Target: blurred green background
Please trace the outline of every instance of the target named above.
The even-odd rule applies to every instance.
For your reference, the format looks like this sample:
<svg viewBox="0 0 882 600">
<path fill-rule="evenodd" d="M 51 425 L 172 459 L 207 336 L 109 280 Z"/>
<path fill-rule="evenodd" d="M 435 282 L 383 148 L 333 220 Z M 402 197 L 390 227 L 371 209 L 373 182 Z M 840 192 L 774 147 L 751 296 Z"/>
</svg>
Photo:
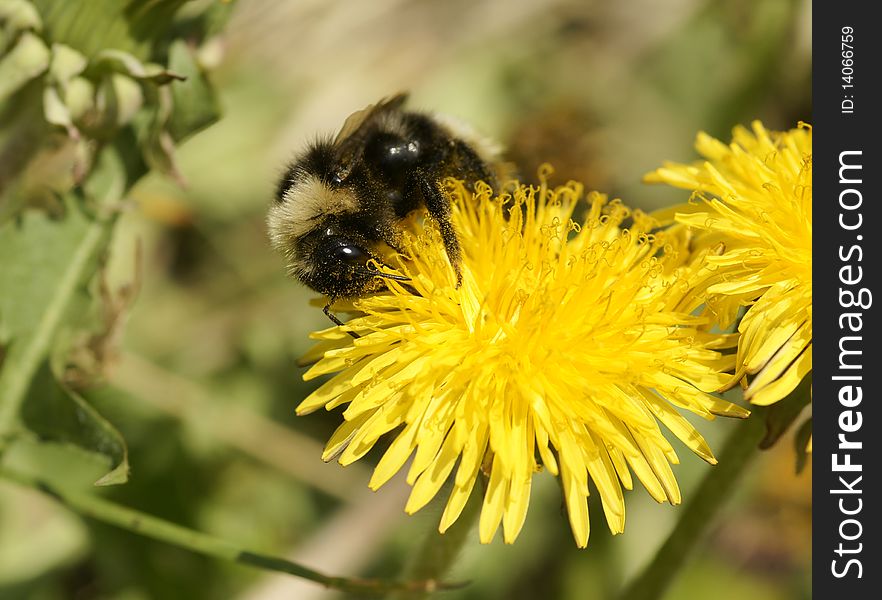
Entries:
<svg viewBox="0 0 882 600">
<path fill-rule="evenodd" d="M 341 418 L 339 412 L 295 418 L 294 407 L 318 382 L 302 383 L 296 360 L 309 347 L 308 332 L 328 325 L 308 290 L 284 276 L 281 259 L 267 246 L 264 213 L 287 160 L 316 134 L 335 132 L 348 114 L 394 92 L 410 90 L 412 107 L 454 114 L 502 141 L 526 178 L 546 160 L 556 167 L 555 181 L 574 179 L 646 210 L 685 200 L 684 192 L 641 184 L 642 175 L 667 160 L 690 161 L 698 129 L 727 140 L 732 126 L 760 118 L 769 129 L 788 129 L 811 116 L 811 5 L 809 1 L 641 0 L 615 3 L 592 0 L 375 1 L 361 2 L 238 0 L 220 34 L 204 40 L 203 54 L 223 117 L 182 144 L 177 150 L 177 180 L 154 170 L 127 194 L 104 272 L 110 293 L 102 305 L 113 324 L 94 376 L 77 389 L 126 439 L 131 473 L 128 483 L 94 491 L 121 504 L 337 575 L 399 577 L 424 536 L 433 535 L 443 504 L 436 502 L 411 518 L 403 513 L 408 487 L 399 476 L 376 494 L 366 488 L 376 451 L 349 468 L 320 463 L 321 447 Z M 57 599 L 311 599 L 340 597 L 313 584 L 212 560 L 80 517 L 37 492 L 0 480 L 0 598 Z M 587 551 L 575 549 L 554 477 L 539 474 L 524 530 L 514 545 L 479 545 L 474 531 L 448 579 L 472 581 L 468 587 L 442 595 L 451 599 L 608 599 L 649 560 L 678 516 L 678 508 L 656 504 L 641 488 L 626 494 L 627 532 L 613 538 L 606 528 L 598 502 L 592 502 L 592 533 Z M 793 445 L 786 439 L 761 456 L 666 599 L 811 598 L 811 467 L 795 476 Z M 3 460 L 15 465 L 52 465 L 65 478 L 88 487 L 107 467 L 50 448 L 18 445 Z M 675 441 L 682 464 L 675 468 L 685 499 L 709 467 Z M 731 422 L 696 423 L 715 449 L 732 427 Z M 15 300 L 20 290 L 0 289 L 0 295 Z"/>
</svg>

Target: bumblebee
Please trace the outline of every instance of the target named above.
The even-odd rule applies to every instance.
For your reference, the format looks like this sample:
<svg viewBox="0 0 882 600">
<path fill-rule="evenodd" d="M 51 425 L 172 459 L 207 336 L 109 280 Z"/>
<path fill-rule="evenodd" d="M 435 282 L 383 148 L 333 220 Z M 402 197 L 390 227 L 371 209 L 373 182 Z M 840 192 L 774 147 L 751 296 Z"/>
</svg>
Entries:
<svg viewBox="0 0 882 600">
<path fill-rule="evenodd" d="M 496 189 L 508 170 L 497 144 L 476 134 L 470 127 L 449 117 L 404 109 L 407 94 L 399 94 L 348 116 L 336 137 L 321 138 L 311 144 L 288 166 L 278 186 L 275 199 L 268 212 L 268 231 L 273 246 L 285 256 L 289 272 L 310 288 L 329 297 L 324 313 L 339 324 L 328 308 L 335 300 L 357 298 L 384 288 L 383 278 L 399 279 L 371 267 L 371 260 L 384 265 L 384 257 L 399 250 L 402 232 L 413 213 L 423 209 L 436 222 L 449 261 L 460 282 L 461 249 L 451 219 L 450 201 L 441 184 L 447 176 L 462 180 L 471 186 L 480 179 Z"/>
</svg>

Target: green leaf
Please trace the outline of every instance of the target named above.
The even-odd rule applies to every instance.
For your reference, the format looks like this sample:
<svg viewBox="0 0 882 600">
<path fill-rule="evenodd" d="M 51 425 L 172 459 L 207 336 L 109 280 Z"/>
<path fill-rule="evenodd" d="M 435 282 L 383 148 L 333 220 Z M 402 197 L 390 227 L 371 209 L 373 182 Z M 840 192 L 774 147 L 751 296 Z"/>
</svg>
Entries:
<svg viewBox="0 0 882 600">
<path fill-rule="evenodd" d="M 150 129 L 143 148 L 144 158 L 153 169 L 171 177 L 182 186 L 187 184 L 177 165 L 174 141 L 169 132 L 158 126 L 154 126 Z"/>
<path fill-rule="evenodd" d="M 144 173 L 143 165 L 137 160 L 139 156 L 132 143 L 131 139 L 121 135 L 112 148 L 105 149 L 100 155 L 95 169 L 83 185 L 85 195 L 97 207 L 104 210 L 119 202 L 127 191 Z"/>
<path fill-rule="evenodd" d="M 95 95 L 94 110 L 87 122 L 83 124 L 84 130 L 95 139 L 108 141 L 114 139 L 120 132 L 121 128 L 130 123 L 138 114 L 144 106 L 145 101 L 142 88 L 136 81 L 120 73 L 111 72 L 102 77 L 98 83 Z"/>
<path fill-rule="evenodd" d="M 0 0 L 0 25 L 12 32 L 16 32 L 29 29 L 39 31 L 42 25 L 39 14 L 33 4 L 26 0 Z"/>
<path fill-rule="evenodd" d="M 67 218 L 54 220 L 36 210 L 24 213 L 19 221 L 9 221 L 0 227 L 0 287 L 4 292 L 0 297 L 0 329 L 10 341 L 0 375 L 0 435 L 7 433 L 16 417 L 31 377 L 48 354 L 51 342 L 64 315 L 68 302 L 86 274 L 101 235 L 77 209 L 75 204 L 69 201 Z"/>
<path fill-rule="evenodd" d="M 60 96 L 57 89 L 53 86 L 46 86 L 43 91 L 44 116 L 49 123 L 63 127 L 66 129 L 71 137 L 75 137 L 76 132 L 69 109 Z"/>
<path fill-rule="evenodd" d="M 95 482 L 108 472 L 110 464 L 106 456 L 99 453 L 83 449 L 77 445 L 40 438 L 33 432 L 23 430 L 11 439 L 0 460 L 0 471 L 10 468 L 39 477 L 54 484 L 70 486 L 80 490 L 92 490 L 95 486 Z"/>
<path fill-rule="evenodd" d="M 103 92 L 103 96 L 107 101 L 106 109 L 112 112 L 116 126 L 124 126 L 131 121 L 144 104 L 144 97 L 140 86 L 132 79 L 123 75 L 114 73 L 104 80 L 100 93 Z"/>
<path fill-rule="evenodd" d="M 27 211 L 17 220 L 12 220 L 0 225 L 0 288 L 4 292 L 0 297 L 0 331 L 8 341 L 5 358 L 0 369 L 0 444 L 15 428 L 30 381 L 50 352 L 58 331 L 65 319 L 78 289 L 93 274 L 97 257 L 107 244 L 114 219 L 110 217 L 97 220 L 89 219 L 81 209 L 83 199 L 70 192 L 64 199 L 65 214 L 63 218 L 51 219 L 43 212 Z M 110 203 L 118 201 L 130 182 L 125 161 L 111 147 L 99 156 L 99 164 L 87 183 L 86 192 L 98 213 L 103 212 Z"/>
<path fill-rule="evenodd" d="M 141 60 L 149 60 L 158 42 L 167 37 L 175 15 L 186 0 L 152 0 L 148 1 L 132 0 L 32 0 L 42 17 L 44 27 L 50 39 L 72 47 L 91 58 L 104 48 L 114 48 L 130 53 Z"/>
<path fill-rule="evenodd" d="M 13 48 L 0 61 L 0 101 L 4 100 L 30 81 L 45 72 L 49 65 L 50 53 L 44 42 L 39 37 L 29 32 L 22 34 Z"/>
<path fill-rule="evenodd" d="M 64 101 L 73 119 L 77 119 L 81 117 L 94 106 L 95 94 L 95 87 L 92 82 L 83 77 L 74 77 L 67 83 L 64 95 Z"/>
<path fill-rule="evenodd" d="M 33 335 L 52 300 L 58 281 L 63 278 L 71 257 L 88 229 L 90 223 L 74 206 L 63 219 L 52 219 L 42 212 L 30 211 L 23 214 L 19 222 L 11 221 L 0 227 L 0 288 L 4 292 L 0 297 L 0 328 L 18 342 Z"/>
<path fill-rule="evenodd" d="M 115 49 L 107 49 L 98 53 L 96 57 L 96 64 L 104 68 L 121 73 L 138 80 L 147 81 L 160 85 L 176 80 L 184 80 L 183 76 L 165 69 L 160 65 L 153 63 L 144 63 L 131 54 Z"/>
<path fill-rule="evenodd" d="M 181 185 L 186 184 L 176 164 L 174 140 L 167 129 L 168 124 L 172 111 L 172 94 L 167 85 L 156 88 L 156 101 L 152 103 L 150 112 L 142 111 L 133 122 L 133 126 L 136 132 L 144 159 L 151 168 L 171 177 Z"/>
<path fill-rule="evenodd" d="M 178 40 L 171 45 L 169 55 L 169 69 L 184 76 L 186 81 L 172 82 L 171 87 L 174 108 L 167 129 L 175 141 L 180 141 L 217 121 L 220 117 L 220 110 L 217 97 L 205 74 L 196 62 L 193 49 L 184 41 Z"/>
<path fill-rule="evenodd" d="M 129 467 L 125 441 L 118 431 L 79 395 L 63 387 L 52 374 L 48 362 L 44 362 L 34 378 L 25 402 L 22 415 L 24 424 L 42 440 L 71 445 L 88 452 L 99 454 L 108 462 L 108 472 L 96 481 L 94 485 L 111 485 L 125 483 L 128 478 Z"/>
<path fill-rule="evenodd" d="M 83 72 L 88 64 L 88 59 L 80 53 L 65 44 L 53 44 L 51 49 L 52 55 L 49 70 L 50 80 L 63 86 L 69 81 Z"/>
<path fill-rule="evenodd" d="M 79 138 L 79 133 L 73 122 L 73 116 L 67 97 L 68 84 L 75 79 L 83 79 L 78 77 L 85 69 L 88 61 L 85 56 L 69 47 L 62 44 L 52 44 L 51 57 L 48 73 L 48 80 L 43 92 L 44 115 L 48 122 L 65 128 L 71 138 Z M 73 88 L 75 98 L 77 93 L 82 93 L 82 86 L 74 84 Z M 78 109 L 82 108 L 82 98 L 76 98 L 79 104 Z"/>
<path fill-rule="evenodd" d="M 42 24 L 39 14 L 33 5 L 26 0 L 0 0 L 0 55 L 5 54 L 9 46 L 17 37 L 20 32 L 28 30 L 40 31 Z"/>
</svg>

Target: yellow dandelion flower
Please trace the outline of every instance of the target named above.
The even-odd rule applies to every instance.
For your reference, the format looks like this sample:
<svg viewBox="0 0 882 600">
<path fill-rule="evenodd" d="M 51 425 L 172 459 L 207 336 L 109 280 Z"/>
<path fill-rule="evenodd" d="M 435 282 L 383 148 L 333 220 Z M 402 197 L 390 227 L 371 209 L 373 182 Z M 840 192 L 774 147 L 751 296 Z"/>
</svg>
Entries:
<svg viewBox="0 0 882 600">
<path fill-rule="evenodd" d="M 479 476 L 488 476 L 479 525 L 480 541 L 489 543 L 502 523 L 506 543 L 514 542 L 525 520 L 533 476 L 542 466 L 560 479 L 575 541 L 584 548 L 589 536 L 588 508 L 589 480 L 596 486 L 611 531 L 622 532 L 626 515 L 622 488 L 632 489 L 632 472 L 657 501 L 680 502 L 680 493 L 671 466 L 679 459 L 660 427 L 660 423 L 703 459 L 716 462 L 705 440 L 677 409 L 684 409 L 710 419 L 715 415 L 746 416 L 748 411 L 708 394 L 728 380 L 735 354 L 722 355 L 718 349 L 734 346 L 734 336 L 706 334 L 707 318 L 690 314 L 701 302 L 691 292 L 696 270 L 685 253 L 665 250 L 680 247 L 676 232 L 649 234 L 655 222 L 646 215 L 596 194 L 589 198 L 586 217 L 579 225 L 570 218 L 584 196 L 578 183 L 553 189 L 520 187 L 511 195 L 494 199 L 486 185 L 473 194 L 451 182 L 452 216 L 463 249 L 462 282 L 459 288 L 435 228 L 419 225 L 405 243 L 405 254 L 389 261 L 410 283 L 388 282 L 388 290 L 351 303 L 357 315 L 345 325 L 312 334 L 319 342 L 305 358 L 315 362 L 304 379 L 337 372 L 299 405 L 298 414 L 346 405 L 343 423 L 329 440 L 324 457 L 348 464 L 364 456 L 383 434 L 395 431 L 395 437 L 374 470 L 369 486 L 377 490 L 412 458 L 407 477 L 413 489 L 405 509 L 410 514 L 427 504 L 450 478 L 453 486 L 438 528 L 443 533 L 459 516 Z"/>
<path fill-rule="evenodd" d="M 741 337 L 738 345 L 736 382 L 746 375 L 752 376 L 744 396 L 757 405 L 768 405 L 785 398 L 812 369 L 812 131 L 807 124 L 787 132 L 768 132 L 759 121 L 754 121 L 751 132 L 742 126 L 734 128 L 732 144 L 727 145 L 703 133 L 697 136 L 696 149 L 707 161 L 694 165 L 668 164 L 647 176 L 648 181 L 665 183 L 694 191 L 697 201 L 676 214 L 676 221 L 701 231 L 704 245 L 722 242 L 726 251 L 716 255 L 708 253 L 708 264 L 715 272 L 707 289 L 709 306 L 715 310 L 723 326 L 733 323 L 739 305 L 749 307 L 738 326 Z"/>
</svg>

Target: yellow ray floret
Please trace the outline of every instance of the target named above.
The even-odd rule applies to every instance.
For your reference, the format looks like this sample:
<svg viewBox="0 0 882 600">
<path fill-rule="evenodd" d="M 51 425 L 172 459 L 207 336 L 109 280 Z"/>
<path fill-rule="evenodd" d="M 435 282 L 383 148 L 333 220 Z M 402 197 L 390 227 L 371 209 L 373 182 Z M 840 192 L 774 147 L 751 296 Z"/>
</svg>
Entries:
<svg viewBox="0 0 882 600">
<path fill-rule="evenodd" d="M 708 312 L 715 315 L 722 326 L 728 326 L 736 317 L 739 307 L 749 307 L 738 325 L 739 337 L 735 382 L 748 375 L 750 382 L 744 395 L 754 404 L 769 405 L 787 396 L 812 369 L 812 129 L 806 124 L 787 132 L 768 132 L 760 122 L 754 122 L 750 131 L 740 126 L 734 130 L 732 143 L 727 145 L 701 132 L 695 146 L 706 161 L 693 165 L 669 164 L 647 176 L 648 181 L 661 182 L 694 191 L 692 203 L 673 210 L 675 220 L 698 231 L 696 247 L 719 244 L 723 252 L 706 254 L 711 276 L 704 283 L 708 296 Z"/>
<path fill-rule="evenodd" d="M 682 228 L 654 235 L 655 220 L 597 194 L 585 198 L 575 182 L 555 189 L 520 186 L 513 192 L 496 198 L 486 186 L 473 193 L 451 181 L 452 219 L 463 249 L 462 283 L 458 286 L 438 233 L 431 224 L 419 225 L 405 240 L 404 254 L 388 261 L 408 282 L 387 281 L 388 290 L 351 302 L 356 315 L 345 325 L 312 334 L 318 345 L 308 355 L 316 361 L 304 379 L 336 373 L 298 406 L 298 414 L 345 405 L 344 421 L 327 445 L 325 458 L 348 464 L 364 456 L 383 434 L 395 436 L 375 470 L 369 485 L 376 490 L 410 461 L 406 478 L 413 488 L 405 510 L 411 514 L 427 504 L 449 480 L 451 490 L 439 525 L 442 533 L 458 518 L 479 476 L 487 478 L 479 527 L 480 541 L 489 543 L 501 524 L 506 542 L 514 542 L 525 520 L 533 477 L 541 466 L 560 478 L 576 544 L 586 546 L 589 535 L 587 500 L 590 480 L 599 496 L 611 531 L 623 532 L 625 517 L 623 489 L 631 489 L 633 473 L 657 501 L 680 502 L 680 493 L 671 466 L 679 461 L 661 426 L 708 462 L 716 462 L 705 440 L 681 414 L 680 408 L 710 419 L 717 415 L 745 417 L 748 411 L 708 394 L 729 380 L 735 356 L 719 351 L 734 344 L 734 336 L 707 334 L 711 318 L 692 314 L 702 300 L 694 296 L 695 281 L 708 277 L 699 258 L 683 251 Z M 573 212 L 584 209 L 585 217 L 575 222 Z"/>
</svg>

